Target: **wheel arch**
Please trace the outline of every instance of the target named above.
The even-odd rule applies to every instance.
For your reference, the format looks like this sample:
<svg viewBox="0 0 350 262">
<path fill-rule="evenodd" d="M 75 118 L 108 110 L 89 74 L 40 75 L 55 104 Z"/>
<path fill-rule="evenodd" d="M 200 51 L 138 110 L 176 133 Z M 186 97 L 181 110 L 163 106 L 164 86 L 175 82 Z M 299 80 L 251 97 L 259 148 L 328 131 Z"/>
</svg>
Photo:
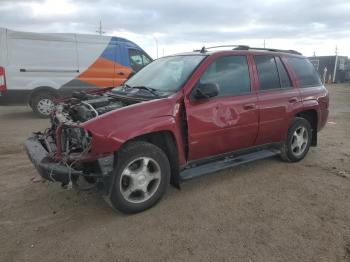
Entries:
<svg viewBox="0 0 350 262">
<path fill-rule="evenodd" d="M 28 103 L 31 107 L 32 105 L 32 101 L 34 97 L 40 93 L 47 93 L 52 94 L 56 97 L 60 96 L 59 95 L 58 91 L 54 88 L 49 86 L 40 86 L 35 88 L 30 92 Z"/>
<path fill-rule="evenodd" d="M 133 138 L 125 142 L 122 146 L 123 147 L 135 141 L 144 141 L 153 144 L 161 149 L 166 155 L 169 161 L 171 172 L 170 183 L 175 187 L 179 188 L 180 180 L 180 175 L 179 177 L 180 172 L 179 155 L 177 144 L 175 136 L 172 132 L 168 130 L 153 132 L 141 135 Z"/>
<path fill-rule="evenodd" d="M 316 109 L 307 109 L 302 111 L 301 111 L 296 114 L 295 117 L 300 117 L 306 119 L 310 124 L 312 128 L 312 135 L 311 146 L 317 146 L 317 136 L 318 118 L 318 113 Z"/>
</svg>

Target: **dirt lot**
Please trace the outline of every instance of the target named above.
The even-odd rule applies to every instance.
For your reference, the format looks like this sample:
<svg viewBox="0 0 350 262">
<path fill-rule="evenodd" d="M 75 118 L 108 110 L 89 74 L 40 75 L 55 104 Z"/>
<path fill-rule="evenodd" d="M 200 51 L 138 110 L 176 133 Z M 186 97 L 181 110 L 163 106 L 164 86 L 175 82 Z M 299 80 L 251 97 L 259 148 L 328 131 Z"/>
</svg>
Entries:
<svg viewBox="0 0 350 262">
<path fill-rule="evenodd" d="M 328 86 L 331 94 L 331 113 L 328 125 L 319 135 L 319 147 L 312 148 L 305 160 L 296 164 L 288 164 L 274 158 L 231 169 L 184 183 L 181 190 L 170 187 L 164 199 L 152 209 L 136 215 L 128 216 L 113 212 L 97 193 L 85 193 L 63 189 L 56 183 L 34 183 L 30 180 L 37 174 L 23 150 L 23 142 L 32 130 L 40 130 L 48 125 L 47 120 L 39 120 L 25 107 L 0 107 L 0 261 L 211 261 L 350 261 L 350 86 L 346 85 Z"/>
</svg>

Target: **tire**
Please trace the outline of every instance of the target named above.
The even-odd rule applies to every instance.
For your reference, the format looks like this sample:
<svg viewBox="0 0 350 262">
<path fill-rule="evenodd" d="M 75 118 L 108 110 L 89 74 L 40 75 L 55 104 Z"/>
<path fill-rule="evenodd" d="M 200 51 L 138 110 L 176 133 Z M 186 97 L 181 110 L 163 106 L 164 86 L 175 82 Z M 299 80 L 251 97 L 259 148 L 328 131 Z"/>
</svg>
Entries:
<svg viewBox="0 0 350 262">
<path fill-rule="evenodd" d="M 305 157 L 309 150 L 312 138 L 312 129 L 310 124 L 305 118 L 296 117 L 288 131 L 287 138 L 286 142 L 282 145 L 281 150 L 281 157 L 284 161 L 293 162 L 297 162 L 301 160 Z"/>
<path fill-rule="evenodd" d="M 31 107 L 35 114 L 41 118 L 46 118 L 50 117 L 50 115 L 53 109 L 55 96 L 51 93 L 45 92 L 41 92 L 36 94 L 35 94 L 30 103 Z"/>
<path fill-rule="evenodd" d="M 118 161 L 114 171 L 111 186 L 110 194 L 107 200 L 112 207 L 124 213 L 131 214 L 143 211 L 151 207 L 157 203 L 165 193 L 170 182 L 170 166 L 168 158 L 162 150 L 156 146 L 147 142 L 137 141 L 131 143 L 118 152 Z"/>
</svg>

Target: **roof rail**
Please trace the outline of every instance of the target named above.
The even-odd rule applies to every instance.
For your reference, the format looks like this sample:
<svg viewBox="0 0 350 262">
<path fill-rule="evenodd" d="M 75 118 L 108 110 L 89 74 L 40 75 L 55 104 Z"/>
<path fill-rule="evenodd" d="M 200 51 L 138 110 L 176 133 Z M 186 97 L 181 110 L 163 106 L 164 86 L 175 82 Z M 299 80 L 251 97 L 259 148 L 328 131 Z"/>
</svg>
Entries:
<svg viewBox="0 0 350 262">
<path fill-rule="evenodd" d="M 267 48 L 251 47 L 248 49 L 253 50 L 264 50 L 268 51 L 277 52 L 289 53 L 294 54 L 301 55 L 303 54 L 299 52 L 294 50 L 285 50 L 281 49 Z"/>
<path fill-rule="evenodd" d="M 232 50 L 263 50 L 275 52 L 291 53 L 292 54 L 302 55 L 301 53 L 294 50 L 288 50 L 269 48 L 251 47 L 250 47 L 246 45 L 221 45 L 217 46 L 207 47 L 203 46 L 200 50 L 193 50 L 202 53 L 206 53 L 209 49 L 222 48 L 229 47 L 233 47 Z"/>
<path fill-rule="evenodd" d="M 229 47 L 235 47 L 232 49 L 237 50 L 248 50 L 249 48 L 249 46 L 243 45 L 218 45 L 220 46 L 215 46 L 207 47 L 203 46 L 200 50 L 193 50 L 196 51 L 200 51 L 198 52 L 203 53 L 207 52 L 208 49 L 222 48 Z"/>
</svg>

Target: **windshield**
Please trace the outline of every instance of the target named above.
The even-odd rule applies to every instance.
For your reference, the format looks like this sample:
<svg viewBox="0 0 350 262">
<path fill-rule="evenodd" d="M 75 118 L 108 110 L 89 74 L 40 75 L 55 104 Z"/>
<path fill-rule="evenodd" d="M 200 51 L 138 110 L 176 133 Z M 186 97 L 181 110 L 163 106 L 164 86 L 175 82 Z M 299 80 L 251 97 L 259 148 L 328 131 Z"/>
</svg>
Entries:
<svg viewBox="0 0 350 262">
<path fill-rule="evenodd" d="M 183 55 L 181 56 L 174 56 L 161 58 L 152 62 L 132 77 L 132 78 L 125 82 L 125 85 L 132 87 L 146 87 L 157 91 L 166 92 L 172 92 L 176 91 L 181 88 L 184 83 L 190 75 L 199 64 L 203 60 L 205 56 L 199 55 Z"/>
</svg>

